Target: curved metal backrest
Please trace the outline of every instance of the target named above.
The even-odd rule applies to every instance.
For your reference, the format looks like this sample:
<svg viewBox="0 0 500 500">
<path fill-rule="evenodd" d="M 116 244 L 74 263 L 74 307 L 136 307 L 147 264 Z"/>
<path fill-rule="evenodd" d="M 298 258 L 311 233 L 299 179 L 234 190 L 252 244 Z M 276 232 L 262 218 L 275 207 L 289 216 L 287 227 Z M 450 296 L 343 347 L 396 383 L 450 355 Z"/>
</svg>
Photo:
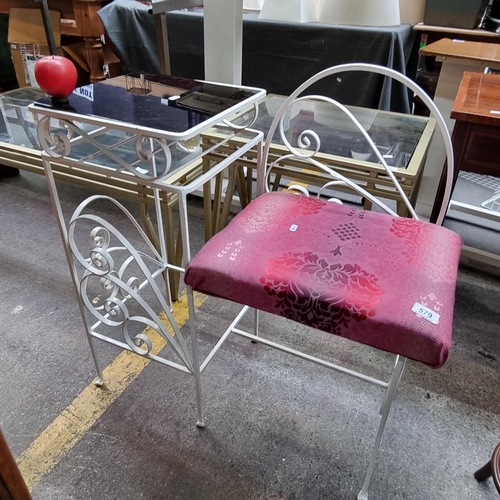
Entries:
<svg viewBox="0 0 500 500">
<path fill-rule="evenodd" d="M 447 210 L 451 194 L 454 163 L 452 143 L 445 120 L 435 104 L 420 86 L 404 75 L 387 67 L 363 63 L 349 63 L 331 67 L 318 73 L 299 86 L 285 101 L 275 116 L 270 128 L 264 144 L 262 163 L 265 169 L 264 178 L 266 182 L 275 162 L 268 166 L 268 156 L 276 129 L 279 128 L 283 140 L 291 155 L 284 155 L 278 160 L 285 160 L 289 157 L 304 160 L 332 176 L 332 182 L 328 183 L 328 188 L 340 184 L 346 185 L 370 201 L 380 206 L 389 213 L 396 215 L 389 207 L 373 196 L 360 186 L 314 158 L 315 153 L 319 152 L 320 140 L 316 133 L 311 130 L 305 130 L 299 136 L 297 141 L 299 150 L 291 145 L 284 135 L 284 120 L 287 112 L 294 103 L 305 99 L 327 102 L 344 112 L 363 135 L 380 162 L 384 167 L 388 176 L 392 181 L 413 217 L 418 218 L 414 209 L 382 155 L 364 128 L 350 111 L 339 102 L 325 96 L 311 95 L 299 97 L 302 93 L 319 80 L 340 73 L 350 71 L 371 72 L 395 79 L 409 88 L 425 103 L 436 122 L 444 141 L 447 160 L 447 169 L 446 182 L 443 201 L 436 224 L 441 225 Z"/>
</svg>

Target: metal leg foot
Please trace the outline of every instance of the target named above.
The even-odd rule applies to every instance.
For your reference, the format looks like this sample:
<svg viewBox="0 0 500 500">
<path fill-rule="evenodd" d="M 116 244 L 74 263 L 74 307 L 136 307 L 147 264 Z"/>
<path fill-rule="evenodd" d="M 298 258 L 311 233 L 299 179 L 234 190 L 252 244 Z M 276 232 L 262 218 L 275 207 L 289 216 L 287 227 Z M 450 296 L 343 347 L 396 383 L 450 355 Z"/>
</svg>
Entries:
<svg viewBox="0 0 500 500">
<path fill-rule="evenodd" d="M 491 466 L 491 460 L 473 474 L 477 481 L 484 481 L 491 477 L 492 473 Z"/>
<path fill-rule="evenodd" d="M 500 495 L 500 444 L 498 444 L 493 452 L 491 460 L 473 474 L 477 481 L 484 481 L 493 476 L 493 481 L 498 492 Z"/>
<path fill-rule="evenodd" d="M 357 497 L 357 500 L 368 500 L 368 492 L 363 488 L 360 492 Z"/>
<path fill-rule="evenodd" d="M 187 287 L 187 292 L 189 316 L 189 323 L 191 332 L 192 346 L 193 373 L 195 382 L 196 402 L 197 402 L 198 420 L 196 424 L 197 428 L 204 428 L 205 426 L 202 403 L 201 374 L 198 349 L 198 342 L 197 331 L 195 323 L 195 312 L 193 292 L 192 287 Z"/>
</svg>

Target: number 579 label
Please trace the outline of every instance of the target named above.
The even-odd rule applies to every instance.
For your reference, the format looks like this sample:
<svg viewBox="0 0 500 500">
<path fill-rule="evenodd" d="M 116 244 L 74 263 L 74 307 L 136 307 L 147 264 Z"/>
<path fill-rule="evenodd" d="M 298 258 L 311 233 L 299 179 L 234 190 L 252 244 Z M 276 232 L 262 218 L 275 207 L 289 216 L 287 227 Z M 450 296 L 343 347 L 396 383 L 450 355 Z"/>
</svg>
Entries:
<svg viewBox="0 0 500 500">
<path fill-rule="evenodd" d="M 416 302 L 412 308 L 412 311 L 421 317 L 427 320 L 433 324 L 438 324 L 440 315 L 435 311 L 417 302 Z"/>
</svg>

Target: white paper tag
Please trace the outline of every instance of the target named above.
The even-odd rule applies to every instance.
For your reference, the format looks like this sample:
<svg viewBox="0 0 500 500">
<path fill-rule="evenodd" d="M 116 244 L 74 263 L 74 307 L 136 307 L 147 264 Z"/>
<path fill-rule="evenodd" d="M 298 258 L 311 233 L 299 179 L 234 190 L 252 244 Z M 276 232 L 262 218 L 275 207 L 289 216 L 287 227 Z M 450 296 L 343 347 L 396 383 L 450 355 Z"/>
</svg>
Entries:
<svg viewBox="0 0 500 500">
<path fill-rule="evenodd" d="M 438 313 L 427 307 L 417 302 L 416 302 L 412 308 L 412 311 L 421 317 L 427 320 L 433 324 L 438 324 L 440 316 Z"/>
<path fill-rule="evenodd" d="M 93 101 L 93 84 L 89 84 L 91 85 L 86 85 L 75 89 L 73 92 L 75 94 L 85 98 L 86 99 L 90 101 Z"/>
</svg>

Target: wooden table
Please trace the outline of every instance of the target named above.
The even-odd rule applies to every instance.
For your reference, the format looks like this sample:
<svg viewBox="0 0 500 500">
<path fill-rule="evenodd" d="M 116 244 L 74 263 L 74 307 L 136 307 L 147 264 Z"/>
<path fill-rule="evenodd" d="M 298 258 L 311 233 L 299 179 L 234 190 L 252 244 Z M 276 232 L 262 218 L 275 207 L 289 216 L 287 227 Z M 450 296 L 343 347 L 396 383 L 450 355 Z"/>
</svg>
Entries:
<svg viewBox="0 0 500 500">
<path fill-rule="evenodd" d="M 440 40 L 424 47 L 420 51 L 420 55 L 431 56 L 439 56 L 444 57 L 459 58 L 471 61 L 486 63 L 498 63 L 500 60 L 500 44 L 460 40 L 456 39 L 444 38 Z"/>
<path fill-rule="evenodd" d="M 425 24 L 421 22 L 414 26 L 414 30 L 424 35 L 427 35 L 427 43 L 429 44 L 444 38 L 458 38 L 464 40 L 492 43 L 496 43 L 500 44 L 500 36 L 492 32 L 480 28 L 472 29 L 466 29 L 462 28 L 438 26 Z"/>
<path fill-rule="evenodd" d="M 448 126 L 448 130 L 452 133 L 456 121 L 450 117 L 453 106 L 464 72 L 468 71 L 483 72 L 486 67 L 500 68 L 500 45 L 489 43 L 447 39 L 442 39 L 437 42 L 428 45 L 420 50 L 420 54 L 424 56 L 435 56 L 437 61 L 442 62 L 442 67 L 440 72 L 434 99 Z M 423 176 L 417 208 L 419 214 L 430 216 L 434 202 L 446 155 L 442 141 L 439 137 L 432 140 Z"/>
<path fill-rule="evenodd" d="M 452 138 L 455 158 L 455 166 L 453 184 L 454 186 L 460 170 L 500 177 L 500 161 L 498 153 L 498 146 L 500 142 L 500 75 L 471 72 L 465 72 L 458 91 L 450 117 L 456 120 Z M 449 206 L 476 215 L 495 220 L 500 220 L 500 214 L 484 209 L 452 201 Z M 443 171 L 431 217 L 431 222 L 435 221 L 443 198 L 445 175 Z"/>
<path fill-rule="evenodd" d="M 103 71 L 104 58 L 101 37 L 104 33 L 104 27 L 97 13 L 100 8 L 110 0 L 48 0 L 49 9 L 61 12 L 61 34 L 66 35 L 73 35 L 82 37 L 85 45 L 85 51 L 86 61 L 90 70 L 90 82 L 97 82 L 105 79 Z M 0 13 L 9 13 L 11 8 L 32 8 L 39 9 L 41 4 L 28 0 L 0 0 Z"/>
<path fill-rule="evenodd" d="M 0 428 L 0 494 L 2 499 L 21 500 L 31 500 L 32 498 L 11 451 Z"/>
</svg>

